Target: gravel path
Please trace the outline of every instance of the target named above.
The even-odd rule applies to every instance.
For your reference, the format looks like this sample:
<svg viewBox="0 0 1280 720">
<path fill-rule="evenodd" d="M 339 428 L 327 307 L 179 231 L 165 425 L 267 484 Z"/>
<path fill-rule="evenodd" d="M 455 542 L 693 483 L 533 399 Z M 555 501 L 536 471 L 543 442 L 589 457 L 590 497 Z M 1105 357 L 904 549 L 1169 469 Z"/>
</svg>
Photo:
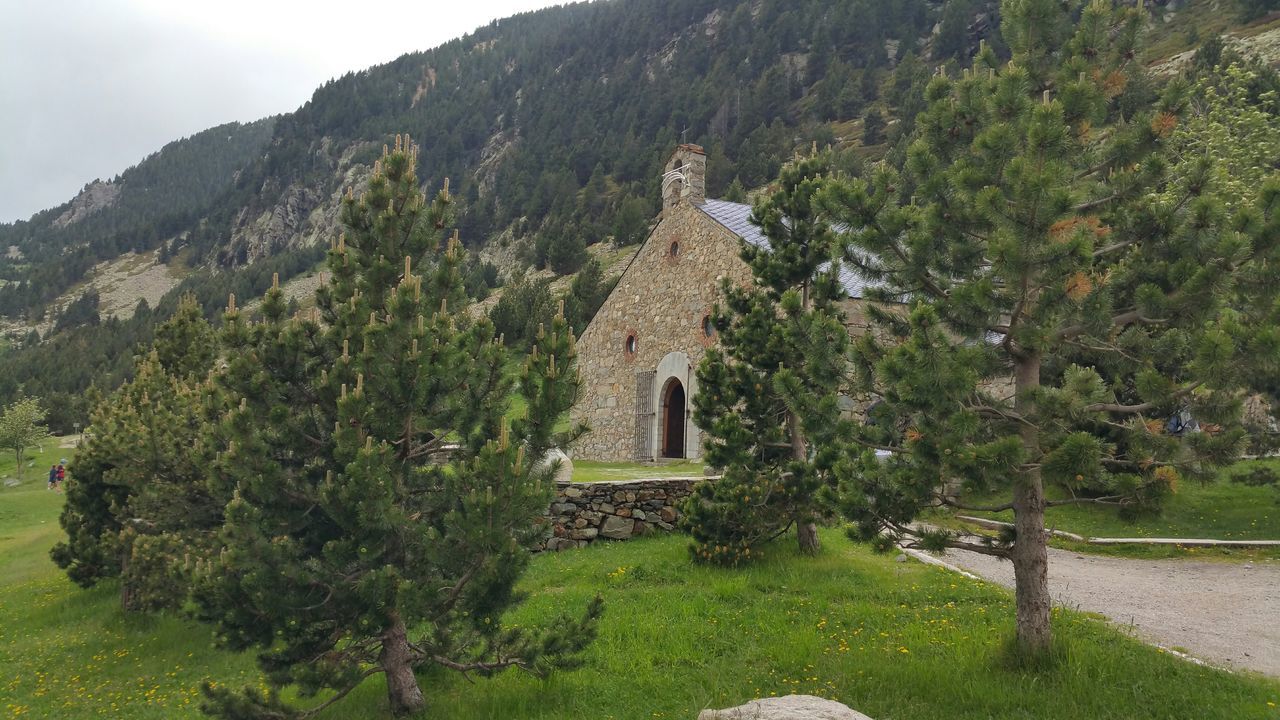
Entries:
<svg viewBox="0 0 1280 720">
<path fill-rule="evenodd" d="M 1242 563 L 1208 562 L 1182 560 L 1141 560 L 1087 555 L 1050 548 L 1049 583 L 1054 604 L 1103 614 L 1119 625 L 1134 626 L 1140 637 L 1167 647 L 1185 649 L 1192 655 L 1219 666 L 1251 670 L 1280 678 L 1280 563 L 1273 560 Z M 1011 562 L 971 552 L 951 550 L 945 560 L 1008 588 L 1014 586 Z"/>
</svg>

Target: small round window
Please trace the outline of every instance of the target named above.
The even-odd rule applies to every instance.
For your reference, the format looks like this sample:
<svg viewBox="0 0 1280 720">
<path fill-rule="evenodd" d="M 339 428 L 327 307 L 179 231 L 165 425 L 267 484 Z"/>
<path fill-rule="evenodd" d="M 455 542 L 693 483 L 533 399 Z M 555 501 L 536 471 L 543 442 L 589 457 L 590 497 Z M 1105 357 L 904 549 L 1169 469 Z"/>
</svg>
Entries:
<svg viewBox="0 0 1280 720">
<path fill-rule="evenodd" d="M 678 257 L 680 249 L 679 242 L 674 240 L 670 245 L 669 252 L 670 257 L 674 259 L 674 258 Z"/>
<path fill-rule="evenodd" d="M 710 315 L 703 315 L 702 324 L 702 330 L 705 337 L 710 338 L 715 335 L 715 328 Z"/>
<path fill-rule="evenodd" d="M 624 346 L 625 354 L 632 355 L 636 354 L 638 347 L 638 342 L 635 334 L 629 334 L 626 339 Z"/>
</svg>

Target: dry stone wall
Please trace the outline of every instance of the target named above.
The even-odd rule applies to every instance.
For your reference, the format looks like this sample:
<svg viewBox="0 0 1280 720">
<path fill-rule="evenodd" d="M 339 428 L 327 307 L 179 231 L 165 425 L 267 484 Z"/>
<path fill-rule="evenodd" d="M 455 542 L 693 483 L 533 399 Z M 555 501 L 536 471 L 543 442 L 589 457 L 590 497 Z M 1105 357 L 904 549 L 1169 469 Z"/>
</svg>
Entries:
<svg viewBox="0 0 1280 720">
<path fill-rule="evenodd" d="M 719 278 L 726 277 L 738 285 L 750 282 L 750 269 L 739 257 L 739 241 L 733 234 L 690 203 L 682 202 L 666 210 L 663 218 L 578 341 L 578 360 L 582 383 L 582 396 L 572 412 L 573 420 L 587 422 L 592 430 L 574 448 L 574 456 L 602 460 L 635 460 L 637 373 L 656 370 L 664 357 L 673 352 L 687 354 L 690 376 L 711 342 L 704 334 L 702 321 L 719 298 Z M 627 353 L 627 337 L 633 333 L 636 339 L 635 353 Z M 690 383 L 682 381 L 688 392 Z M 678 243 L 673 255 L 672 243 Z"/>
<path fill-rule="evenodd" d="M 541 549 L 558 550 L 582 547 L 600 539 L 623 540 L 660 531 L 673 531 L 680 516 L 678 505 L 692 492 L 694 485 L 704 478 L 670 478 L 643 480 L 591 483 L 557 482 L 555 499 L 549 509 L 547 518 L 551 531 Z"/>
</svg>

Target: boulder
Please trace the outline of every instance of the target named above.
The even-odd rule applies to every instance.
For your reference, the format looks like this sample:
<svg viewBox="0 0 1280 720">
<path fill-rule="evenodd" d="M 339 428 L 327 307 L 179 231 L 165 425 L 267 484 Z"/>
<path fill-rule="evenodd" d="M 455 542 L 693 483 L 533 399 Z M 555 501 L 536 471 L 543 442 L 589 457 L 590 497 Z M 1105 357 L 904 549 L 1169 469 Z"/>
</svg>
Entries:
<svg viewBox="0 0 1280 720">
<path fill-rule="evenodd" d="M 572 481 L 573 467 L 572 461 L 564 452 L 557 448 L 552 448 L 547 453 L 535 466 L 535 470 L 543 470 L 549 465 L 553 463 L 558 463 L 553 481 L 566 483 Z"/>
<path fill-rule="evenodd" d="M 553 537 L 547 541 L 546 546 L 547 549 L 553 551 L 559 551 L 578 547 L 578 543 L 570 539 L 558 537 Z"/>
<path fill-rule="evenodd" d="M 790 695 L 786 696 L 756 700 L 737 707 L 718 710 L 704 710 L 698 716 L 698 720 L 872 720 L 866 716 L 834 701 L 807 695 Z"/>
<path fill-rule="evenodd" d="M 633 531 L 633 521 L 627 518 L 623 518 L 615 516 L 608 516 L 605 520 L 604 524 L 600 532 L 600 536 L 612 539 L 623 540 L 630 538 Z"/>
</svg>

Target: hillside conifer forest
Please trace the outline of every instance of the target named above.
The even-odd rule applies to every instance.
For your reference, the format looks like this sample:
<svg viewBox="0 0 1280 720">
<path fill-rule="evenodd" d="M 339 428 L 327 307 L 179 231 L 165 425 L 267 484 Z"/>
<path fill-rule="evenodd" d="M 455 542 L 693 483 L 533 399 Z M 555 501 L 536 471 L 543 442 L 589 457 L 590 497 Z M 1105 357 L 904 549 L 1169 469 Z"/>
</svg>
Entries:
<svg viewBox="0 0 1280 720">
<path fill-rule="evenodd" d="M 986 38 L 998 47 L 997 3 L 967 0 L 941 20 L 948 42 L 937 49 L 930 33 L 944 8 L 926 0 L 882 3 L 869 0 L 805 1 L 641 0 L 575 4 L 506 18 L 452 42 L 331 80 L 294 112 L 252 123 L 222 126 L 170 144 L 107 183 L 95 183 L 70 202 L 0 230 L 0 295 L 0 314 L 11 338 L 0 360 L 0 399 L 28 393 L 50 398 L 55 429 L 87 421 L 87 406 L 79 399 L 91 384 L 108 391 L 128 376 L 131 352 L 150 337 L 152 323 L 171 314 L 180 295 L 193 292 L 213 320 L 230 292 L 256 298 L 276 272 L 285 280 L 314 269 L 338 229 L 335 198 L 365 178 L 383 146 L 398 131 L 423 140 L 417 171 L 424 186 L 440 186 L 447 177 L 458 200 L 460 238 L 471 250 L 509 245 L 519 264 L 560 274 L 577 272 L 588 260 L 587 246 L 609 239 L 622 246 L 642 241 L 659 207 L 657 177 L 671 147 L 684 140 L 709 149 L 708 193 L 716 197 L 767 184 L 798 148 L 855 143 L 862 116 L 871 111 L 892 117 L 933 69 Z M 117 323 L 95 316 L 80 297 L 95 265 L 129 252 L 153 253 L 181 279 L 163 301 Z M 504 279 L 477 263 L 476 294 Z M 969 13 L 981 20 L 958 29 Z M 900 135 L 891 128 L 881 134 L 890 141 Z"/>
</svg>

